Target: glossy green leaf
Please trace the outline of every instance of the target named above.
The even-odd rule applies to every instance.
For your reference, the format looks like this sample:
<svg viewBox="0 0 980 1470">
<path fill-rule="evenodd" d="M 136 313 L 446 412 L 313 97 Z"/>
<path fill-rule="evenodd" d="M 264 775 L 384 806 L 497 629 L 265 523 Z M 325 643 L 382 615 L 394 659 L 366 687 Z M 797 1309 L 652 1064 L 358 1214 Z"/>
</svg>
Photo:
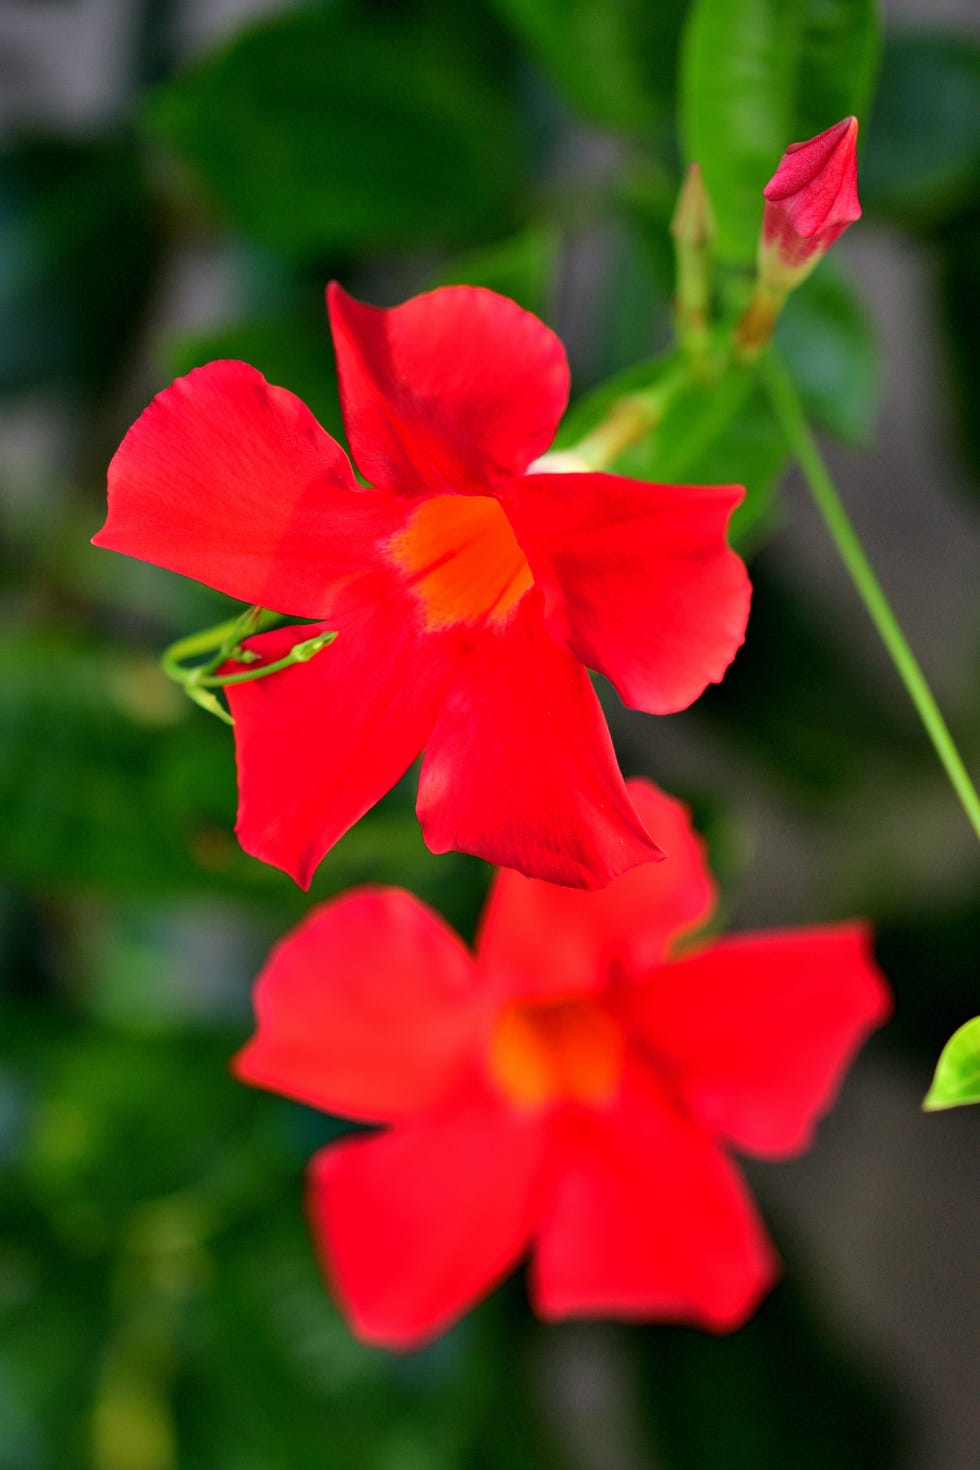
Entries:
<svg viewBox="0 0 980 1470">
<path fill-rule="evenodd" d="M 544 67 L 557 89 L 577 108 L 603 124 L 640 132 L 652 126 L 668 110 L 674 87 L 677 48 L 685 7 L 683 0 L 545 0 L 494 0 L 495 8 Z"/>
<path fill-rule="evenodd" d="M 870 322 L 857 295 L 827 260 L 788 302 L 778 329 L 777 339 L 784 358 L 801 393 L 806 410 L 813 420 L 849 444 L 864 445 L 871 439 L 880 398 L 881 376 L 880 356 Z"/>
<path fill-rule="evenodd" d="M 975 199 L 980 175 L 980 47 L 955 37 L 902 35 L 891 38 L 885 46 L 880 84 L 862 165 L 861 190 L 865 207 L 913 225 L 937 225 L 962 210 L 967 199 Z"/>
<path fill-rule="evenodd" d="M 930 1111 L 939 1110 L 980 1102 L 980 1015 L 968 1021 L 953 1034 L 940 1055 L 931 1087 L 923 1103 L 923 1108 Z"/>
<path fill-rule="evenodd" d="M 693 0 L 682 41 L 681 80 L 681 126 L 688 158 L 701 164 L 717 218 L 719 256 L 736 265 L 753 260 L 762 212 L 762 191 L 789 143 L 811 137 L 850 113 L 865 113 L 877 68 L 880 40 L 878 6 L 875 0 Z"/>
<path fill-rule="evenodd" d="M 203 190 L 240 232 L 294 257 L 313 258 L 330 251 L 358 251 L 385 246 L 466 240 L 500 232 L 516 208 L 521 153 L 506 78 L 479 30 L 422 7 L 381 8 L 337 4 L 325 8 L 301 9 L 252 28 L 151 95 L 145 118 L 153 134 L 185 159 Z"/>
</svg>

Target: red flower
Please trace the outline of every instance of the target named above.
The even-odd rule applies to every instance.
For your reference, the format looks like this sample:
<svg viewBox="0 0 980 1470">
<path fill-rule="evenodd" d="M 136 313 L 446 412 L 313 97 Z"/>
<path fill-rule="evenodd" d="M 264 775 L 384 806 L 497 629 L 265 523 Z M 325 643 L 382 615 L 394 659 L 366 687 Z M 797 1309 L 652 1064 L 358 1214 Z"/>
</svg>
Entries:
<svg viewBox="0 0 980 1470">
<path fill-rule="evenodd" d="M 542 323 L 507 299 L 474 287 L 446 288 L 383 311 L 356 302 L 333 285 L 329 300 L 346 430 L 360 470 L 375 488 L 359 487 L 346 456 L 300 401 L 241 362 L 215 362 L 192 373 L 159 395 L 130 431 L 109 467 L 109 516 L 95 543 L 189 575 L 242 600 L 321 622 L 340 636 L 310 662 L 228 690 L 235 721 L 240 799 L 237 833 L 247 851 L 290 872 L 305 887 L 325 853 L 403 774 L 424 747 L 417 811 L 431 850 L 458 849 L 562 883 L 591 887 L 661 855 L 627 795 L 586 666 L 605 674 L 628 704 L 655 713 L 676 712 L 720 678 L 743 638 L 750 595 L 745 568 L 725 542 L 726 521 L 743 493 L 736 487 L 666 487 L 600 473 L 552 474 L 532 462 L 547 449 L 567 400 L 568 370 L 562 344 Z M 269 660 L 319 629 L 288 627 L 249 640 Z"/>
<path fill-rule="evenodd" d="M 639 780 L 629 788 L 642 819 L 665 837 L 671 861 L 638 868 L 599 893 L 582 893 L 501 871 L 484 914 L 475 959 L 436 915 L 401 890 L 363 888 L 318 908 L 273 952 L 256 988 L 257 1033 L 235 1060 L 239 1077 L 330 1111 L 388 1127 L 325 1149 L 312 1163 L 308 1204 L 325 1270 L 358 1336 L 396 1349 L 414 1346 L 442 1330 L 487 1291 L 532 1247 L 531 1296 L 541 1316 L 600 1315 L 677 1320 L 725 1331 L 743 1322 L 775 1278 L 778 1262 L 726 1147 L 770 1158 L 805 1149 L 853 1051 L 890 1008 L 862 923 L 726 939 L 678 952 L 676 940 L 708 917 L 716 896 L 701 846 L 682 805 Z"/>
<path fill-rule="evenodd" d="M 808 141 L 790 145 L 764 191 L 765 202 L 759 272 L 768 284 L 785 291 L 799 283 L 850 224 L 862 217 L 857 192 L 857 169 L 856 152 L 858 120 L 852 115 Z"/>
</svg>

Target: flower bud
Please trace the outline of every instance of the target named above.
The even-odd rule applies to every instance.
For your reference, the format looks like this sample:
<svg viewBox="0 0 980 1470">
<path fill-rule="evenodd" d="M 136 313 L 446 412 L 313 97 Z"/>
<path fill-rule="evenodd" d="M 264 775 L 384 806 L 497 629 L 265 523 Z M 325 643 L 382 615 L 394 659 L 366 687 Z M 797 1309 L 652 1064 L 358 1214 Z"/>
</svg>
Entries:
<svg viewBox="0 0 980 1470">
<path fill-rule="evenodd" d="M 708 324 L 711 294 L 711 257 L 716 231 L 713 213 L 698 163 L 692 163 L 687 172 L 670 225 L 670 231 L 674 240 L 676 268 L 675 321 L 678 338 L 693 355 L 703 352 L 708 342 Z"/>
<path fill-rule="evenodd" d="M 807 276 L 824 253 L 861 213 L 857 192 L 856 146 L 858 130 L 858 119 L 852 115 L 808 141 L 790 145 L 764 191 L 765 204 L 759 256 L 760 280 L 769 288 L 784 295 Z"/>
<path fill-rule="evenodd" d="M 856 142 L 858 131 L 858 119 L 852 115 L 808 141 L 789 145 L 764 192 L 765 203 L 758 255 L 758 272 L 752 297 L 735 331 L 736 348 L 742 358 L 754 358 L 767 344 L 789 293 L 808 276 L 829 247 L 862 214 L 857 194 Z"/>
<path fill-rule="evenodd" d="M 699 165 L 695 162 L 689 165 L 670 224 L 670 233 L 680 246 L 705 249 L 713 244 L 716 234 L 714 216 Z"/>
</svg>

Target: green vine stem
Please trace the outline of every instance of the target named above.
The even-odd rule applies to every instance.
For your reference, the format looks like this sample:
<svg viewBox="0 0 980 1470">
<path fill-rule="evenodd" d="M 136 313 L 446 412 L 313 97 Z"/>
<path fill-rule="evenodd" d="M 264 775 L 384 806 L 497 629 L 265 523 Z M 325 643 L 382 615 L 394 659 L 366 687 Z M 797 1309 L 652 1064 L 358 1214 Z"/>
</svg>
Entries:
<svg viewBox="0 0 980 1470">
<path fill-rule="evenodd" d="M 326 632 L 296 643 L 286 655 L 269 663 L 260 663 L 258 654 L 240 646 L 243 639 L 279 623 L 282 615 L 253 605 L 238 617 L 182 638 L 169 645 L 161 657 L 161 667 L 167 676 L 180 685 L 193 701 L 229 725 L 234 723 L 231 716 L 212 691 L 264 677 L 299 663 L 307 662 L 338 637 L 335 631 Z M 258 665 L 235 673 L 219 674 L 214 671 L 229 659 Z M 188 660 L 202 659 L 188 666 Z"/>
<path fill-rule="evenodd" d="M 980 839 L 980 800 L 923 673 L 899 625 L 853 527 L 811 431 L 793 383 L 780 358 L 770 349 L 762 361 L 761 370 L 777 419 L 806 479 L 807 485 L 848 572 L 888 652 L 970 822 Z"/>
</svg>

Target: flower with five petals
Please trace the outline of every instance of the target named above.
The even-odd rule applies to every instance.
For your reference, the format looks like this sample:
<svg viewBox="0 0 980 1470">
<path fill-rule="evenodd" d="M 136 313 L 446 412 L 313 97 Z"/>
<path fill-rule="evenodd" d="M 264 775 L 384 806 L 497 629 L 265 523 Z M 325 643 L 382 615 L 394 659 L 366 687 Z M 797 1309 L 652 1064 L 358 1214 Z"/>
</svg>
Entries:
<svg viewBox="0 0 980 1470">
<path fill-rule="evenodd" d="M 861 922 L 743 936 L 678 948 L 678 939 L 710 915 L 716 892 L 684 806 L 641 780 L 629 788 L 639 816 L 671 849 L 669 863 L 639 866 L 599 892 L 582 892 L 501 871 L 483 916 L 474 957 L 432 911 L 400 889 L 361 888 L 316 909 L 275 949 L 256 985 L 257 1033 L 235 1060 L 239 1078 L 384 1129 L 327 1147 L 311 1163 L 309 1213 L 326 1274 L 357 1335 L 392 1348 L 410 1348 L 437 1334 L 481 1297 L 531 1248 L 531 1301 L 544 1318 L 605 1315 L 680 1321 L 726 1331 L 744 1320 L 773 1281 L 778 1263 L 728 1148 L 772 1159 L 805 1149 L 857 1045 L 888 1014 L 889 998 Z"/>
<path fill-rule="evenodd" d="M 242 362 L 212 362 L 160 393 L 125 437 L 109 468 L 109 516 L 95 543 L 193 577 L 246 602 L 317 622 L 258 635 L 245 645 L 266 661 L 280 660 L 298 640 L 336 629 L 336 641 L 310 661 L 227 689 L 235 724 L 239 789 L 238 836 L 245 849 L 308 884 L 323 855 L 404 773 L 424 748 L 416 807 L 431 850 L 462 850 L 550 881 L 599 888 L 620 873 L 663 855 L 629 799 L 586 668 L 605 674 L 628 704 L 656 714 L 680 710 L 721 677 L 743 638 L 750 590 L 743 563 L 726 545 L 727 520 L 742 494 L 738 487 L 667 487 L 602 473 L 556 473 L 534 463 L 548 448 L 566 403 L 569 381 L 564 349 L 549 328 L 507 299 L 477 287 L 442 288 L 385 311 L 356 302 L 334 284 L 329 303 L 347 437 L 366 487 L 357 483 L 346 455 L 299 400 Z"/>
</svg>

